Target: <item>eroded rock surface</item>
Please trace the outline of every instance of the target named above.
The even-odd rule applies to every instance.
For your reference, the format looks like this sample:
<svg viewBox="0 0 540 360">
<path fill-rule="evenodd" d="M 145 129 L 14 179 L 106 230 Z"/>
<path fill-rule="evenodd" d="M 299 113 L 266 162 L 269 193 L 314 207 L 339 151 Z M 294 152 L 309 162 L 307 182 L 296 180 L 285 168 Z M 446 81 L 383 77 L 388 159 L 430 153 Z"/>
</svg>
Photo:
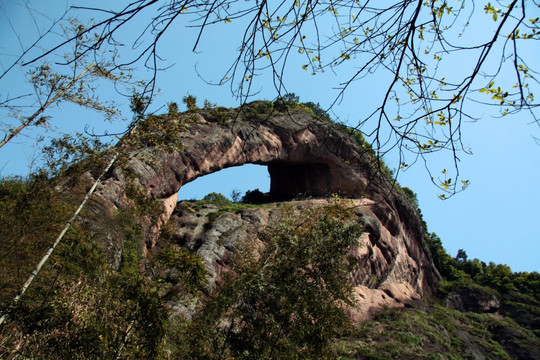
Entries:
<svg viewBox="0 0 540 360">
<path fill-rule="evenodd" d="M 373 202 L 368 200 L 351 200 L 351 206 L 355 206 L 355 220 L 363 224 L 364 231 L 352 253 L 357 263 L 357 270 L 349 277 L 353 285 L 358 307 L 349 310 L 351 318 L 358 321 L 370 317 L 383 307 L 405 307 L 408 301 L 420 299 L 420 294 L 429 295 L 436 275 L 431 272 L 430 263 L 421 242 L 408 240 L 405 228 L 399 225 L 393 235 L 374 214 L 371 209 Z M 174 243 L 187 247 L 203 258 L 208 271 L 208 286 L 211 288 L 221 281 L 224 273 L 229 270 L 232 258 L 243 246 L 262 247 L 258 234 L 279 219 L 281 208 L 287 204 L 299 208 L 328 205 L 331 200 L 317 199 L 315 200 L 302 200 L 291 202 L 266 204 L 256 208 L 247 208 L 232 212 L 220 212 L 218 206 L 209 204 L 194 207 L 186 203 L 180 202 L 169 220 L 168 228 L 171 232 Z"/>
<path fill-rule="evenodd" d="M 364 316 L 371 312 L 369 303 L 383 304 L 388 301 L 399 307 L 405 300 L 431 294 L 437 286 L 439 276 L 422 241 L 423 230 L 419 217 L 414 208 L 404 196 L 396 192 L 391 182 L 380 173 L 377 160 L 371 157 L 363 144 L 346 133 L 342 127 L 320 120 L 305 112 L 271 113 L 261 115 L 259 111 L 265 103 L 255 102 L 238 111 L 215 113 L 218 110 L 184 114 L 180 118 L 156 117 L 152 125 L 121 140 L 122 159 L 109 172 L 92 198 L 90 210 L 82 221 L 113 249 L 120 250 L 121 232 L 112 221 L 118 209 L 127 208 L 149 209 L 139 218 L 145 238 L 144 252 L 159 252 L 158 235 L 163 225 L 169 220 L 178 226 L 176 236 L 181 244 L 196 250 L 205 260 L 211 273 L 211 284 L 219 280 L 222 273 L 227 269 L 229 258 L 240 240 L 257 241 L 257 232 L 272 220 L 272 211 L 261 209 L 242 210 L 238 213 L 223 213 L 209 223 L 204 209 L 191 213 L 178 207 L 173 210 L 177 192 L 184 185 L 204 175 L 229 167 L 250 163 L 267 165 L 271 179 L 270 197 L 274 200 L 284 201 L 298 196 L 323 198 L 333 193 L 354 199 L 358 206 L 358 218 L 365 226 L 365 232 L 355 253 L 360 266 L 352 276 L 353 283 L 358 286 L 359 300 L 363 295 L 366 303 Z M 168 146 L 151 141 L 150 135 L 160 138 L 175 121 L 183 121 L 190 124 L 185 130 L 174 134 Z M 315 206 L 327 200 L 310 200 Z M 94 177 L 89 171 L 86 176 L 89 181 Z M 118 262 L 119 254 L 112 256 Z"/>
</svg>

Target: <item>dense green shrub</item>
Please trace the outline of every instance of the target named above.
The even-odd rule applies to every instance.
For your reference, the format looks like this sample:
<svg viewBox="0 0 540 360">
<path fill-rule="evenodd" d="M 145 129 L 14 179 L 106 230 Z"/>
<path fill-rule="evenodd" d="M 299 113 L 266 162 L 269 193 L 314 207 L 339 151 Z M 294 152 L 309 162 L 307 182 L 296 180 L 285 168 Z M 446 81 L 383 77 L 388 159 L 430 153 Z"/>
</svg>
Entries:
<svg viewBox="0 0 540 360">
<path fill-rule="evenodd" d="M 194 111 L 198 110 L 197 104 L 197 100 L 195 96 L 191 95 L 187 95 L 182 98 L 182 102 L 185 104 L 188 111 Z"/>
<path fill-rule="evenodd" d="M 180 285 L 190 293 L 200 290 L 206 282 L 206 269 L 201 258 L 192 254 L 189 250 L 183 247 L 170 245 L 159 251 L 156 255 L 152 257 L 147 266 L 147 274 L 152 275 L 158 281 L 165 281 L 173 285 Z"/>
<path fill-rule="evenodd" d="M 227 197 L 220 193 L 212 192 L 203 197 L 202 201 L 206 202 L 215 203 L 223 205 L 227 205 L 232 204 L 232 201 L 227 198 Z"/>
<path fill-rule="evenodd" d="M 171 102 L 167 104 L 168 111 L 168 115 L 171 116 L 175 117 L 178 116 L 179 112 L 179 108 L 177 103 L 175 102 Z"/>
<path fill-rule="evenodd" d="M 273 103 L 273 107 L 276 111 L 280 112 L 285 113 L 293 108 L 298 105 L 299 99 L 300 98 L 293 93 L 288 93 L 284 95 L 277 98 Z"/>
<path fill-rule="evenodd" d="M 538 341 L 532 333 L 520 327 L 510 320 L 497 318 L 486 314 L 465 313 L 434 304 L 426 305 L 426 310 L 410 309 L 386 309 L 377 314 L 373 320 L 360 324 L 357 333 L 350 337 L 345 337 L 337 341 L 338 359 L 376 359 L 385 360 L 398 359 L 402 360 L 431 359 L 474 359 L 478 357 L 472 354 L 480 354 L 487 359 L 513 359 L 516 353 L 511 354 L 505 346 L 513 343 L 524 342 L 520 358 L 528 358 L 526 354 L 533 354 L 538 345 Z M 496 333 L 492 333 L 492 329 L 503 329 L 515 337 L 501 343 Z"/>
<path fill-rule="evenodd" d="M 140 228 L 135 222 L 134 212 L 125 211 L 118 214 L 116 221 L 122 228 L 124 235 L 119 269 L 113 268 L 108 261 L 110 249 L 103 248 L 103 243 L 95 241 L 94 234 L 74 223 L 21 300 L 9 311 L 7 320 L 0 329 L 0 358 L 9 357 L 18 353 L 28 358 L 75 359 L 152 358 L 157 356 L 164 333 L 166 316 L 161 299 L 151 283 L 140 274 L 138 266 L 143 242 Z M 34 176 L 27 180 L 17 179 L 3 179 L 0 183 L 0 229 L 3 241 L 0 245 L 2 311 L 8 309 L 7 305 L 58 234 L 74 210 L 71 198 L 57 191 L 47 178 Z"/>
<path fill-rule="evenodd" d="M 312 114 L 316 117 L 327 122 L 332 122 L 332 120 L 330 116 L 327 111 L 326 111 L 321 107 L 319 103 L 307 102 L 302 104 L 304 105 L 304 106 L 311 110 Z"/>
<path fill-rule="evenodd" d="M 540 274 L 537 272 L 513 272 L 509 266 L 492 262 L 487 264 L 479 259 L 468 259 L 465 251 L 461 249 L 455 257 L 451 257 L 443 247 L 441 239 L 434 233 L 430 234 L 426 232 L 424 235 L 424 240 L 430 251 L 435 265 L 439 272 L 446 281 L 454 282 L 465 281 L 470 281 L 482 286 L 486 286 L 505 294 L 516 292 L 532 297 L 540 302 Z"/>
<path fill-rule="evenodd" d="M 0 289 L 0 309 L 8 304 L 13 298 L 45 252 L 53 244 L 54 240 L 75 208 L 72 203 L 72 197 L 55 190 L 51 181 L 44 174 L 30 176 L 27 180 L 17 177 L 0 179 L 0 243 Z"/>
<path fill-rule="evenodd" d="M 242 203 L 255 204 L 262 204 L 268 201 L 268 199 L 266 195 L 257 188 L 258 189 L 252 190 L 248 190 L 242 198 L 241 201 Z"/>
</svg>

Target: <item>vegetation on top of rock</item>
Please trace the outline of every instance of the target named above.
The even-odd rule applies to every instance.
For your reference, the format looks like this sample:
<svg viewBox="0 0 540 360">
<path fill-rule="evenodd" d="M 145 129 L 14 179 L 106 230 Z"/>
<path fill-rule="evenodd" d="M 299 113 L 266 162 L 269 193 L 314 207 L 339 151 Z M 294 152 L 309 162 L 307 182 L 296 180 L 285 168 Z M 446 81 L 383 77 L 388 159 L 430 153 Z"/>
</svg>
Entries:
<svg viewBox="0 0 540 360">
<path fill-rule="evenodd" d="M 261 204 L 269 201 L 269 197 L 258 189 L 250 190 L 246 191 L 245 195 L 242 197 L 241 202 L 244 203 L 257 204 Z"/>
<path fill-rule="evenodd" d="M 426 233 L 423 238 L 430 249 L 434 262 L 442 276 L 450 283 L 467 281 L 491 288 L 501 293 L 505 294 L 518 293 L 529 296 L 540 302 L 540 274 L 537 272 L 512 272 L 509 266 L 492 262 L 487 264 L 479 259 L 467 259 L 465 251 L 461 250 L 461 255 L 465 254 L 465 257 L 451 257 L 443 248 L 441 239 L 434 233 Z"/>
<path fill-rule="evenodd" d="M 536 272 L 513 272 L 509 266 L 492 262 L 486 263 L 478 259 L 469 259 L 465 250 L 460 249 L 455 257 L 448 254 L 442 244 L 442 240 L 434 233 L 428 232 L 427 227 L 424 221 L 424 241 L 431 253 L 435 265 L 444 280 L 440 285 L 438 297 L 443 301 L 448 301 L 452 297 L 464 311 L 487 312 L 498 312 L 514 322 L 514 327 L 518 327 L 522 331 L 531 331 L 533 335 L 532 340 L 522 341 L 522 345 L 529 343 L 534 347 L 537 355 L 540 348 L 538 337 L 540 333 L 540 274 Z M 521 351 L 519 346 L 509 350 L 513 357 Z M 507 329 L 506 325 L 494 325 L 494 329 Z M 405 190 L 414 201 L 416 195 L 412 192 Z M 494 300 L 496 304 L 488 304 L 490 298 Z M 530 359 L 527 356 L 523 357 L 517 357 L 521 359 Z M 491 334 L 496 337 L 497 333 Z M 420 216 L 422 211 L 418 210 Z"/>
<path fill-rule="evenodd" d="M 182 98 L 182 101 L 186 106 L 189 112 L 190 111 L 196 111 L 198 108 L 196 102 L 197 104 L 197 100 L 195 96 L 191 95 L 187 95 Z"/>
<path fill-rule="evenodd" d="M 227 198 L 227 197 L 220 193 L 213 192 L 208 194 L 201 200 L 204 202 L 208 202 L 228 205 L 232 203 L 232 201 Z"/>
<path fill-rule="evenodd" d="M 222 194 L 214 192 L 208 194 L 200 200 L 183 200 L 180 205 L 181 208 L 187 209 L 191 209 L 192 211 L 196 211 L 202 207 L 211 205 L 216 207 L 216 211 L 209 212 L 206 216 L 208 219 L 208 224 L 212 223 L 218 216 L 224 213 L 236 213 L 244 209 L 257 208 L 263 206 L 266 202 L 267 197 L 265 197 L 265 201 L 260 202 L 252 201 L 246 201 L 246 195 L 252 192 L 248 190 L 240 202 L 234 202 L 232 201 Z M 258 189 L 255 190 L 260 192 Z"/>
</svg>

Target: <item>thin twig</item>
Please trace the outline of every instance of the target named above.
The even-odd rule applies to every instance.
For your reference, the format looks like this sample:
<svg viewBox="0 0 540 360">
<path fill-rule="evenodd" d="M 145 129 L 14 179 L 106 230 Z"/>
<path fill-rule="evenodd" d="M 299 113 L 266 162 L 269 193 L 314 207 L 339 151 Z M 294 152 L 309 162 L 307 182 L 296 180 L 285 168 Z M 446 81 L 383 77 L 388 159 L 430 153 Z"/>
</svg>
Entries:
<svg viewBox="0 0 540 360">
<path fill-rule="evenodd" d="M 83 76 L 91 69 L 97 64 L 95 62 L 90 65 L 66 86 L 64 87 L 51 98 L 33 114 L 24 121 L 15 129 L 10 132 L 0 143 L 0 148 L 2 147 L 26 127 L 32 124 L 36 118 L 44 112 L 46 108 L 52 104 L 80 79 Z"/>
</svg>

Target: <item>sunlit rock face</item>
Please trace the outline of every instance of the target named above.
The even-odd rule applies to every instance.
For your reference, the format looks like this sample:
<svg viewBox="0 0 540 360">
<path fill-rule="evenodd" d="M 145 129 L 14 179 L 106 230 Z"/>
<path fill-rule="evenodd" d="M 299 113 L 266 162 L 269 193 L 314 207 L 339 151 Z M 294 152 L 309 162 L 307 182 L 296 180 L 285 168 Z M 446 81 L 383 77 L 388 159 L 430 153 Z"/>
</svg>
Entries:
<svg viewBox="0 0 540 360">
<path fill-rule="evenodd" d="M 383 306 L 398 307 L 406 306 L 409 301 L 419 299 L 421 295 L 429 295 L 437 281 L 437 277 L 427 256 L 422 243 L 410 236 L 403 224 L 399 224 L 393 235 L 374 214 L 371 209 L 375 204 L 369 199 L 351 199 L 350 205 L 354 207 L 355 215 L 352 220 L 362 224 L 364 231 L 357 244 L 351 251 L 356 263 L 356 269 L 350 276 L 358 306 L 349 310 L 350 316 L 357 321 L 368 318 Z M 280 219 L 281 208 L 286 204 L 292 204 L 295 209 L 327 205 L 333 201 L 329 199 L 310 199 L 291 202 L 271 203 L 259 208 L 248 208 L 233 212 L 223 212 L 214 218 L 207 215 L 218 212 L 218 206 L 211 204 L 205 204 L 195 209 L 186 203 L 180 203 L 172 214 L 168 226 L 176 243 L 187 247 L 203 258 L 208 271 L 208 284 L 210 288 L 223 281 L 223 276 L 230 268 L 231 260 L 236 252 L 248 243 L 255 248 L 264 246 L 258 236 L 266 226 L 270 226 Z"/>
<path fill-rule="evenodd" d="M 229 167 L 242 165 L 248 163 L 267 165 L 271 178 L 271 195 L 278 199 L 290 199 L 300 194 L 314 196 L 324 196 L 334 193 L 354 197 L 361 197 L 370 179 L 367 173 L 371 159 L 365 156 L 361 148 L 331 124 L 318 121 L 306 113 L 299 112 L 290 114 L 283 114 L 261 119 L 233 119 L 225 126 L 209 121 L 202 114 L 196 123 L 190 126 L 189 131 L 179 134 L 183 147 L 183 151 L 166 151 L 153 148 L 133 149 L 133 153 L 140 151 L 139 155 L 130 160 L 130 164 L 141 184 L 154 197 L 165 198 L 178 191 L 181 186 L 201 176 Z"/>
<path fill-rule="evenodd" d="M 252 241 L 258 241 L 257 232 L 270 223 L 272 212 L 248 210 L 238 214 L 223 214 L 208 225 L 204 215 L 195 216 L 174 208 L 177 192 L 184 185 L 202 176 L 230 167 L 249 163 L 267 165 L 271 178 L 270 201 L 287 201 L 297 197 L 310 197 L 317 200 L 304 201 L 305 205 L 322 203 L 331 193 L 354 199 L 357 206 L 357 215 L 365 230 L 355 254 L 359 264 L 358 270 L 351 277 L 363 306 L 356 316 L 367 317 L 373 304 L 402 306 L 407 299 L 414 299 L 421 295 L 430 295 L 436 287 L 439 276 L 422 241 L 422 224 L 415 210 L 405 197 L 394 191 L 390 181 L 378 173 L 376 163 L 360 144 L 335 124 L 322 121 L 305 112 L 293 111 L 286 113 L 270 112 L 262 115 L 257 112 L 265 103 L 256 101 L 237 111 L 230 110 L 222 113 L 208 110 L 182 115 L 188 116 L 190 125 L 183 131 L 175 134 L 172 146 L 155 145 L 135 133 L 121 140 L 119 145 L 128 155 L 109 172 L 93 197 L 90 211 L 83 222 L 102 239 L 109 242 L 112 249 L 119 249 L 119 231 L 110 220 L 116 209 L 135 206 L 134 193 L 160 205 L 152 207 L 154 213 L 140 216 L 146 240 L 144 252 L 159 251 L 158 236 L 161 227 L 168 221 L 177 224 L 179 237 L 185 245 L 197 251 L 204 258 L 210 273 L 210 283 L 215 283 L 228 266 L 228 261 L 240 238 L 247 237 Z M 169 124 L 170 119 L 159 119 L 148 132 L 159 136 Z M 92 173 L 87 173 L 87 178 L 92 180 Z"/>
</svg>

